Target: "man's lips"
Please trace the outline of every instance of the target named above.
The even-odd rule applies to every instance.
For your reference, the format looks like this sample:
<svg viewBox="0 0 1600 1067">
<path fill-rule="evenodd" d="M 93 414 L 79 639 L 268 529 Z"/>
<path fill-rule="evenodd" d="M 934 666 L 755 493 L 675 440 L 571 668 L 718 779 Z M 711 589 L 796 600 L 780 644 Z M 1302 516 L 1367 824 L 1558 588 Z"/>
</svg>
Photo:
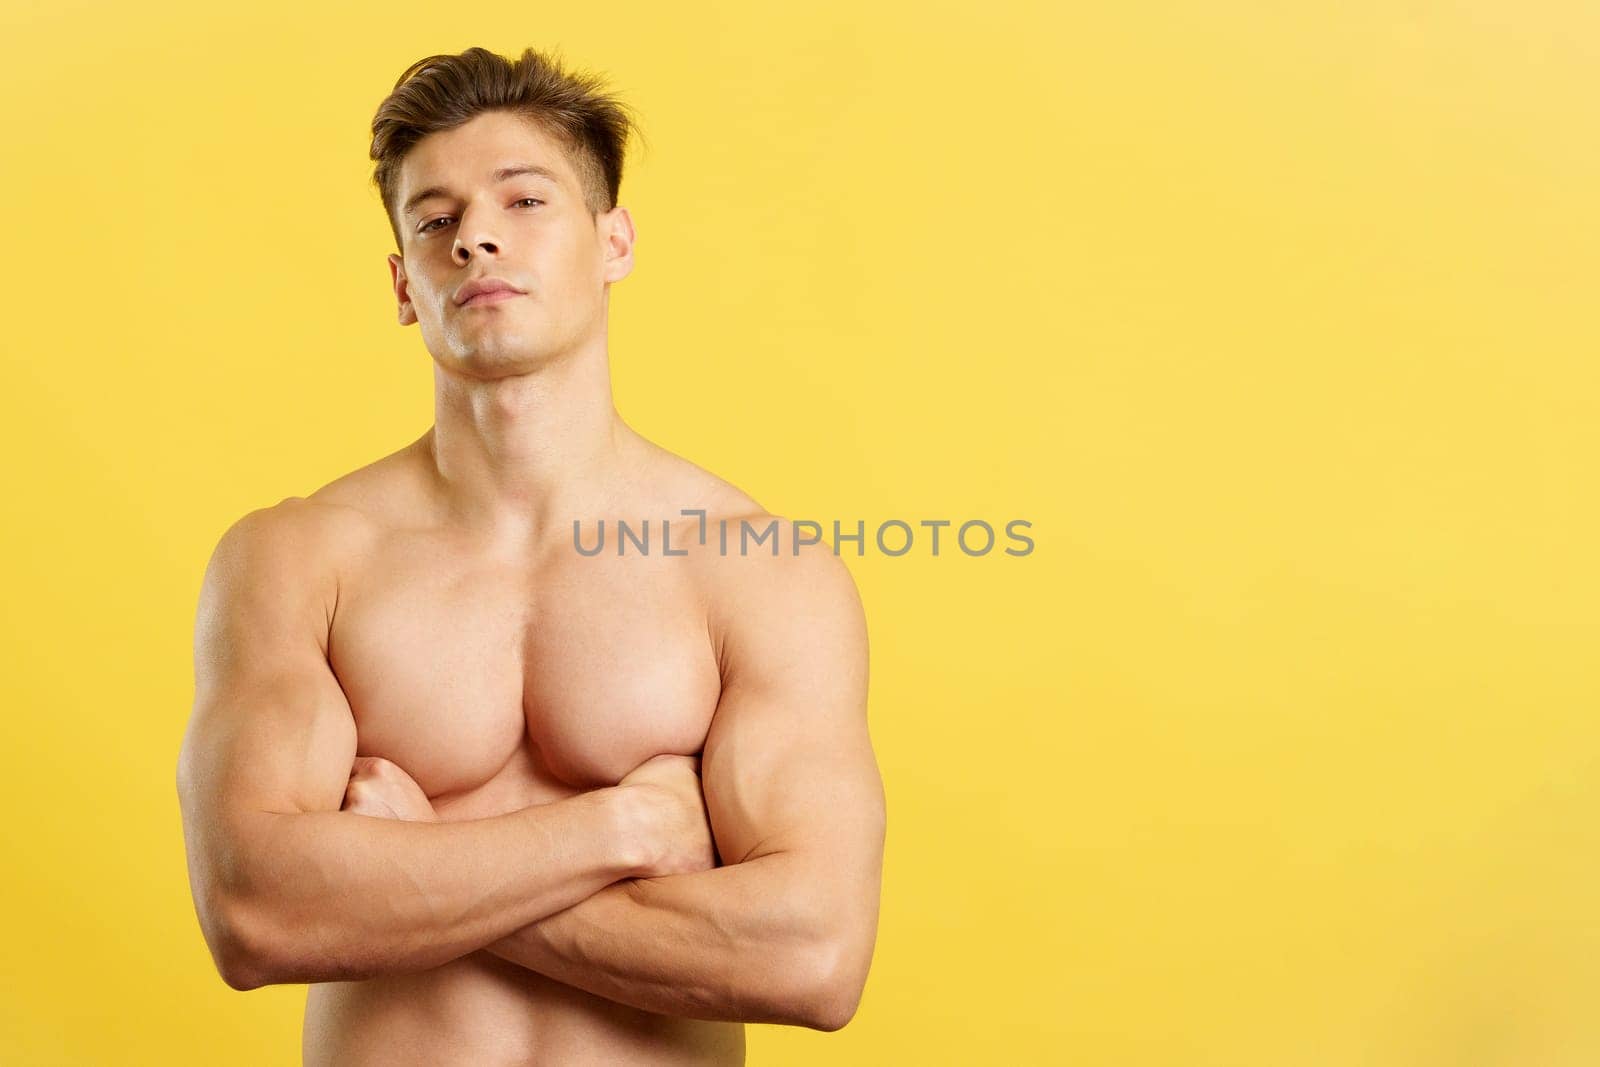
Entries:
<svg viewBox="0 0 1600 1067">
<path fill-rule="evenodd" d="M 490 276 L 485 276 L 470 280 L 461 286 L 454 295 L 454 300 L 457 306 L 466 306 L 476 303 L 490 303 L 495 301 L 486 298 L 504 295 L 523 295 L 523 292 L 504 279 Z"/>
<path fill-rule="evenodd" d="M 461 304 L 462 308 L 499 302 L 524 295 L 515 291 L 507 289 L 497 289 L 472 296 Z"/>
</svg>

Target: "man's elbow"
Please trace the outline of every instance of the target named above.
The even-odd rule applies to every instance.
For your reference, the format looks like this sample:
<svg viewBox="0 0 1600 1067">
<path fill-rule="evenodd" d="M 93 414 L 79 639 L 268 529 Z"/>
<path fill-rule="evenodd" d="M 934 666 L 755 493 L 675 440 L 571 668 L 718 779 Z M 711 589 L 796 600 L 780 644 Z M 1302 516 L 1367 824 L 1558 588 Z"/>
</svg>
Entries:
<svg viewBox="0 0 1600 1067">
<path fill-rule="evenodd" d="M 796 997 L 796 1023 L 815 1030 L 833 1032 L 842 1029 L 855 1015 L 863 993 L 871 952 L 870 944 L 863 951 L 857 946 L 840 939 L 826 941 L 814 946 L 809 954 L 811 960 L 801 971 L 807 976 Z"/>
<path fill-rule="evenodd" d="M 214 954 L 219 975 L 230 988 L 237 991 L 250 991 L 272 983 L 264 970 L 256 966 L 244 956 Z"/>
<path fill-rule="evenodd" d="M 835 989 L 829 989 L 816 997 L 812 1008 L 806 1015 L 802 1025 L 822 1032 L 834 1032 L 843 1028 L 854 1016 L 858 1007 L 861 993 L 859 988 L 852 990 L 846 986 Z"/>
<path fill-rule="evenodd" d="M 262 949 L 262 939 L 258 937 L 242 907 L 232 901 L 222 902 L 214 901 L 202 909 L 201 920 L 202 931 L 219 975 L 230 988 L 239 991 L 248 991 L 273 983 L 272 966 Z"/>
<path fill-rule="evenodd" d="M 367 968 L 350 965 L 333 966 L 324 960 L 310 958 L 293 934 L 301 926 L 258 906 L 237 899 L 209 908 L 209 919 L 202 919 L 202 926 L 218 972 L 225 983 L 234 990 L 247 991 L 265 986 L 370 977 Z"/>
</svg>

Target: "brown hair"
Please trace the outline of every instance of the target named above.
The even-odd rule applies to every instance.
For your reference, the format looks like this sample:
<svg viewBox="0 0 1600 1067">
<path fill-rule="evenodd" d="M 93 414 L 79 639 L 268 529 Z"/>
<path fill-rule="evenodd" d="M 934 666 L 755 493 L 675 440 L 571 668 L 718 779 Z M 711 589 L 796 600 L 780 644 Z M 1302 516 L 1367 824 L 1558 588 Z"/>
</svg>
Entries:
<svg viewBox="0 0 1600 1067">
<path fill-rule="evenodd" d="M 515 62 L 477 46 L 455 55 L 434 55 L 418 61 L 406 69 L 373 117 L 370 156 L 376 163 L 373 179 L 383 202 L 398 249 L 402 250 L 396 203 L 401 162 L 413 146 L 429 133 L 455 128 L 488 111 L 508 111 L 522 115 L 562 143 L 579 178 L 591 215 L 613 208 L 617 201 L 629 132 L 641 132 L 628 106 L 604 91 L 601 77 L 564 71 L 558 58 L 527 48 Z"/>
</svg>

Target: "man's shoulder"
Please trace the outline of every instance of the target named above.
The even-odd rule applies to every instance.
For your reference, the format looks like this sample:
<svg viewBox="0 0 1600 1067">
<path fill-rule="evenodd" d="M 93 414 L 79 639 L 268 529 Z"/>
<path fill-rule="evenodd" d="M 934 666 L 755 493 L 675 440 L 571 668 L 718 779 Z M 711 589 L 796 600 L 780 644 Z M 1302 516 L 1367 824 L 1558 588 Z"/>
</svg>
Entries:
<svg viewBox="0 0 1600 1067">
<path fill-rule="evenodd" d="M 677 453 L 643 437 L 638 437 L 647 459 L 641 468 L 644 482 L 650 486 L 648 508 L 661 514 L 676 526 L 681 521 L 690 521 L 695 517 L 683 515 L 684 511 L 699 511 L 711 514 L 760 511 L 761 507 L 751 496 L 728 480 Z"/>
<path fill-rule="evenodd" d="M 275 504 L 255 508 L 233 521 L 220 536 L 209 565 L 210 570 L 234 573 L 253 582 L 323 583 L 333 581 L 339 561 L 358 549 L 361 539 L 370 535 L 370 523 L 349 508 L 300 497 L 287 497 Z"/>
<path fill-rule="evenodd" d="M 394 498 L 404 484 L 405 471 L 397 452 L 331 481 L 306 496 L 288 496 L 273 504 L 258 507 L 235 519 L 220 537 L 214 558 L 278 575 L 295 575 L 308 580 L 331 578 L 342 562 L 361 552 L 384 527 L 385 512 L 394 508 Z"/>
<path fill-rule="evenodd" d="M 372 525 L 370 519 L 357 509 L 332 501 L 315 497 L 289 496 L 276 503 L 256 508 L 236 519 L 224 534 L 224 539 L 230 538 L 266 544 L 290 545 L 309 550 L 368 532 Z"/>
<path fill-rule="evenodd" d="M 729 641 L 740 633 L 758 630 L 775 635 L 788 626 L 811 623 L 834 629 L 854 630 L 862 616 L 860 596 L 848 567 L 816 530 L 817 524 L 794 520 L 767 508 L 731 482 L 682 457 L 652 444 L 658 464 L 650 479 L 656 487 L 656 512 L 671 526 L 670 550 L 691 568 L 708 614 L 710 629 L 720 650 L 742 642 Z"/>
<path fill-rule="evenodd" d="M 699 549 L 699 561 L 713 633 L 722 650 L 774 649 L 784 642 L 806 640 L 808 630 L 864 634 L 863 609 L 859 592 L 849 568 L 827 543 L 816 541 L 808 526 L 776 513 L 759 509 L 708 517 L 707 544 Z"/>
<path fill-rule="evenodd" d="M 417 443 L 413 443 L 332 480 L 302 499 L 314 510 L 320 509 L 321 520 L 329 524 L 366 525 L 369 530 L 396 525 L 410 525 L 404 515 L 409 511 L 416 511 L 425 475 L 417 458 Z"/>
</svg>

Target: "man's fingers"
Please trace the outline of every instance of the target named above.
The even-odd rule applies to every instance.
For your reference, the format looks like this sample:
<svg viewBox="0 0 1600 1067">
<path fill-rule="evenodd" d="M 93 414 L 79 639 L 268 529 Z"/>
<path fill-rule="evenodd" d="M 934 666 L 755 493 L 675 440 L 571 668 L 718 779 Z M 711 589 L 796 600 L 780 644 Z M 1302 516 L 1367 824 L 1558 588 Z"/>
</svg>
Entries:
<svg viewBox="0 0 1600 1067">
<path fill-rule="evenodd" d="M 351 777 L 377 777 L 389 772 L 391 768 L 396 772 L 404 773 L 399 767 L 383 757 L 371 756 L 356 756 L 352 764 Z"/>
</svg>

